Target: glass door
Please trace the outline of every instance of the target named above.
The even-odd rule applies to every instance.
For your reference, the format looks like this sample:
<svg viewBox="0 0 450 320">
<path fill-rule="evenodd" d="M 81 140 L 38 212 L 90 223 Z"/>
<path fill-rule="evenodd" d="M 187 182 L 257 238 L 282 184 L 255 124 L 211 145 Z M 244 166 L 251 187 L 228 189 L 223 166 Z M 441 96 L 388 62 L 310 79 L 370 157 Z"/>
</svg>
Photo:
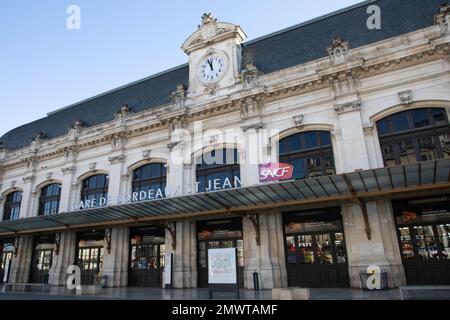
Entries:
<svg viewBox="0 0 450 320">
<path fill-rule="evenodd" d="M 30 273 L 30 283 L 48 283 L 48 279 L 49 271 L 51 267 L 52 263 L 53 249 L 38 249 L 34 251 Z"/>
<path fill-rule="evenodd" d="M 321 287 L 347 287 L 349 284 L 347 258 L 344 236 L 342 232 L 332 232 L 322 233 L 317 233 L 290 235 L 286 236 L 286 257 L 289 281 L 289 285 L 298 286 Z"/>
<path fill-rule="evenodd" d="M 401 255 L 407 279 L 409 285 L 433 284 L 437 285 L 450 283 L 450 224 L 430 224 L 428 225 L 419 225 L 398 227 L 398 233 Z"/>
<path fill-rule="evenodd" d="M 85 247 L 78 249 L 78 259 L 77 263 L 81 270 L 81 283 L 84 285 L 89 285 L 96 284 L 96 277 L 100 271 L 102 265 L 103 259 L 103 247 Z"/>
</svg>

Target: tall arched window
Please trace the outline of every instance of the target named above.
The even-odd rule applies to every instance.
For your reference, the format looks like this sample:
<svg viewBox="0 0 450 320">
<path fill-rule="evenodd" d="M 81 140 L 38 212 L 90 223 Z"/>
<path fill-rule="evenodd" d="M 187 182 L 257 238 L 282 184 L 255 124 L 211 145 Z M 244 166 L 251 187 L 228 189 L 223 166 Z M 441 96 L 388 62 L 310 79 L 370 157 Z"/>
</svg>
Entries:
<svg viewBox="0 0 450 320">
<path fill-rule="evenodd" d="M 292 135 L 280 140 L 279 143 L 279 158 L 280 162 L 291 164 L 294 168 L 293 173 L 293 179 L 301 179 L 325 175 L 331 175 L 336 174 L 330 133 L 326 131 L 309 131 Z"/>
<path fill-rule="evenodd" d="M 391 115 L 377 122 L 377 128 L 383 157 L 385 166 L 412 163 L 443 158 L 450 159 L 450 125 L 444 108 L 424 108 L 405 111 Z"/>
<path fill-rule="evenodd" d="M 59 209 L 60 200 L 61 192 L 61 185 L 57 183 L 51 184 L 43 188 L 42 188 L 40 196 L 38 215 L 42 216 L 43 215 L 48 215 L 58 213 Z"/>
<path fill-rule="evenodd" d="M 6 197 L 6 201 L 4 207 L 4 212 L 3 219 L 4 221 L 13 220 L 19 219 L 22 196 L 22 191 L 16 191 L 12 193 L 11 193 Z"/>
<path fill-rule="evenodd" d="M 239 155 L 237 149 L 218 149 L 204 154 L 200 157 L 197 160 L 196 172 L 198 192 L 213 191 L 231 188 L 240 187 L 240 172 Z"/>
<path fill-rule="evenodd" d="M 139 201 L 150 199 L 157 197 L 158 189 L 160 189 L 164 196 L 164 192 L 166 185 L 166 165 L 163 163 L 150 163 L 137 169 L 133 172 L 132 193 L 139 193 Z M 147 194 L 145 198 L 141 197 L 143 193 Z"/>
<path fill-rule="evenodd" d="M 105 174 L 100 174 L 89 177 L 82 182 L 81 199 L 86 205 L 86 201 L 90 201 L 90 206 L 94 207 L 100 205 L 100 199 L 106 199 L 108 194 L 109 176 Z M 97 205 L 93 205 L 93 199 L 95 204 Z"/>
</svg>

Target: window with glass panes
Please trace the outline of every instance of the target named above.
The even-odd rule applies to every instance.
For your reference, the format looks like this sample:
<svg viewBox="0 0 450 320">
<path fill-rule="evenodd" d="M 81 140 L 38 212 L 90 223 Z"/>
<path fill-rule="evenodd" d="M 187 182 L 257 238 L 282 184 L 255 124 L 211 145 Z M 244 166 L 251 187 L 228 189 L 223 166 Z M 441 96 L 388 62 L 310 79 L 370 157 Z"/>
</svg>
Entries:
<svg viewBox="0 0 450 320">
<path fill-rule="evenodd" d="M 197 159 L 196 176 L 197 176 L 198 192 L 213 191 L 217 190 L 216 186 L 220 186 L 221 189 L 235 188 L 240 186 L 238 179 L 240 180 L 240 173 L 239 154 L 237 149 L 217 149 L 204 154 Z"/>
<path fill-rule="evenodd" d="M 22 196 L 22 191 L 18 191 L 8 194 L 6 200 L 4 207 L 4 212 L 3 219 L 4 221 L 13 220 L 19 219 Z"/>
<path fill-rule="evenodd" d="M 385 166 L 413 163 L 424 161 L 450 158 L 450 127 L 448 118 L 445 109 L 441 108 L 422 108 L 405 111 L 391 115 L 377 122 L 377 128 L 383 157 Z"/>
<path fill-rule="evenodd" d="M 147 200 L 150 197 L 157 197 L 157 190 L 160 189 L 164 195 L 166 184 L 166 174 L 167 176 L 166 164 L 162 163 L 151 163 L 141 167 L 137 169 L 133 172 L 133 176 L 132 191 L 137 193 L 144 192 L 147 194 Z M 153 196 L 150 194 L 153 193 Z"/>
<path fill-rule="evenodd" d="M 336 173 L 330 132 L 325 131 L 309 131 L 292 135 L 280 140 L 279 143 L 279 162 L 290 164 L 294 167 L 293 172 L 293 179 L 301 179 L 319 176 L 332 175 Z"/>
<path fill-rule="evenodd" d="M 41 191 L 39 209 L 38 214 L 42 216 L 43 215 L 48 215 L 58 213 L 59 209 L 60 200 L 61 192 L 61 184 L 50 184 L 42 189 Z"/>
<path fill-rule="evenodd" d="M 100 198 L 107 198 L 109 181 L 109 176 L 104 174 L 98 174 L 100 175 L 95 175 L 88 178 L 83 181 L 82 185 L 81 196 L 81 200 L 86 203 L 86 200 L 92 201 L 94 198 L 98 206 L 99 204 Z"/>
</svg>

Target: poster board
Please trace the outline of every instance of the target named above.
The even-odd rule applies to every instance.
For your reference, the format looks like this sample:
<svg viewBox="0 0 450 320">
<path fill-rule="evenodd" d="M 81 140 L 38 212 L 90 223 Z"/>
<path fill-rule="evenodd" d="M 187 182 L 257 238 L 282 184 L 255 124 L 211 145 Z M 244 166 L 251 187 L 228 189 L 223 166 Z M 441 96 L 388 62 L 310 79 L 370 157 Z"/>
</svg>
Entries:
<svg viewBox="0 0 450 320">
<path fill-rule="evenodd" d="M 208 284 L 209 284 L 211 299 L 213 291 L 237 291 L 239 297 L 237 262 L 236 256 L 237 250 L 236 248 L 224 248 L 220 249 L 208 249 Z"/>
</svg>

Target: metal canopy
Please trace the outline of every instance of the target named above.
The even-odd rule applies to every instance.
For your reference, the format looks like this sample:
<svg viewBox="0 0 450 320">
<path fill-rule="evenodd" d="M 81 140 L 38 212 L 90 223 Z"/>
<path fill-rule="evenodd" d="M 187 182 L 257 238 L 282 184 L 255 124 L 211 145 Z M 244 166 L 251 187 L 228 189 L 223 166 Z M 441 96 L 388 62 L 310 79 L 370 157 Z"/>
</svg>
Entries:
<svg viewBox="0 0 450 320">
<path fill-rule="evenodd" d="M 293 180 L 218 191 L 181 196 L 100 208 L 76 211 L 9 221 L 0 222 L 0 235 L 22 234 L 40 231 L 53 231 L 94 226 L 108 226 L 116 224 L 144 221 L 171 221 L 180 218 L 222 213 L 239 213 L 291 206 L 299 206 L 309 204 L 324 204 L 328 202 L 341 203 L 366 201 L 370 199 L 386 199 L 397 195 L 405 196 L 408 192 L 444 190 L 444 192 L 450 191 L 450 159 L 441 160 L 395 166 L 336 175 L 311 178 L 300 180 Z"/>
</svg>

